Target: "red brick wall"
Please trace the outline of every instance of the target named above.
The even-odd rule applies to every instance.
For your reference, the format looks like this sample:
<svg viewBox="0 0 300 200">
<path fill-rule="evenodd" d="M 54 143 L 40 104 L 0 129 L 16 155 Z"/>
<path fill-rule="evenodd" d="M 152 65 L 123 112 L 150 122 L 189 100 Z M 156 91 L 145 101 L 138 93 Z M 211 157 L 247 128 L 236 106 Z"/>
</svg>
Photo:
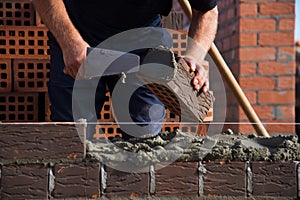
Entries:
<svg viewBox="0 0 300 200">
<path fill-rule="evenodd" d="M 219 24 L 219 31 L 216 39 L 216 43 L 239 83 L 261 120 L 265 122 L 277 123 L 277 125 L 266 124 L 267 132 L 272 134 L 281 133 L 294 133 L 295 129 L 294 125 L 278 125 L 278 123 L 295 122 L 295 60 L 294 37 L 294 25 L 295 21 L 294 0 L 277 1 L 273 0 L 260 1 L 258 0 L 223 0 L 219 2 L 220 15 Z M 243 111 L 234 100 L 233 95 L 228 90 L 228 108 L 227 121 L 240 122 L 249 122 Z M 234 126 L 237 130 L 246 133 L 255 131 L 250 125 L 241 125 Z"/>
</svg>

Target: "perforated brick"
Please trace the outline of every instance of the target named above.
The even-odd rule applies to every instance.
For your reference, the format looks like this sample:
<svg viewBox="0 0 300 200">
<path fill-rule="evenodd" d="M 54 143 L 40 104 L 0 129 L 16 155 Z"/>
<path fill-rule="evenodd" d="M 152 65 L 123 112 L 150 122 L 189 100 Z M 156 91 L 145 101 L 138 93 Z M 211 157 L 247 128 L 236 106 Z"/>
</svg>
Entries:
<svg viewBox="0 0 300 200">
<path fill-rule="evenodd" d="M 11 92 L 12 90 L 12 71 L 11 73 L 12 68 L 11 67 L 11 63 L 12 63 L 10 59 L 1 59 L 0 62 L 0 92 Z"/>
<path fill-rule="evenodd" d="M 172 132 L 177 130 L 177 129 L 183 132 L 191 133 L 193 134 L 197 134 L 206 135 L 207 131 L 207 125 L 205 124 L 190 124 L 170 123 L 166 123 L 163 125 L 162 132 Z"/>
<path fill-rule="evenodd" d="M 48 30 L 44 27 L 12 27 L 8 26 L 2 27 L 0 25 L 0 58 L 21 58 L 44 59 L 49 59 L 49 50 L 47 34 Z"/>
<path fill-rule="evenodd" d="M 93 137 L 97 140 L 104 138 L 112 138 L 117 137 L 115 136 L 121 137 L 121 130 L 117 124 L 98 124 L 100 125 L 96 125 L 95 135 L 94 133 Z"/>
<path fill-rule="evenodd" d="M 8 0 L 4 0 L 0 2 L 0 25 L 9 26 L 33 26 L 35 23 L 35 12 L 33 4 L 31 0 L 14 1 Z"/>
<path fill-rule="evenodd" d="M 173 44 L 172 49 L 175 53 L 179 55 L 183 55 L 185 53 L 187 46 L 187 40 L 188 38 L 187 31 L 181 30 L 183 31 L 168 30 L 168 31 L 172 37 L 173 41 Z"/>
<path fill-rule="evenodd" d="M 0 121 L 7 122 L 31 122 L 38 121 L 38 93 L 0 93 Z"/>
<path fill-rule="evenodd" d="M 14 91 L 31 92 L 47 92 L 47 84 L 49 79 L 49 75 L 50 65 L 49 60 L 45 60 L 25 59 L 15 59 L 14 62 L 13 66 L 14 72 Z"/>
<path fill-rule="evenodd" d="M 111 100 L 110 96 L 110 92 L 106 92 L 105 100 L 104 104 L 100 113 L 100 119 L 97 121 L 102 122 L 113 122 L 114 120 L 114 118 L 112 112 Z"/>
</svg>

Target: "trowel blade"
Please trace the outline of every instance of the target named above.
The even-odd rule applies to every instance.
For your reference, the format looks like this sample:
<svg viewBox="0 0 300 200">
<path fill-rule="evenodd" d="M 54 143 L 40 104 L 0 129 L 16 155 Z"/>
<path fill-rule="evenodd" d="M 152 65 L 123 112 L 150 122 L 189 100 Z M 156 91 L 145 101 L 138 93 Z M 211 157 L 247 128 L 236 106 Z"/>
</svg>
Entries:
<svg viewBox="0 0 300 200">
<path fill-rule="evenodd" d="M 82 67 L 83 69 L 83 75 L 84 79 L 90 79 L 95 77 L 99 77 L 119 74 L 124 73 L 131 73 L 139 71 L 140 57 L 137 55 L 132 53 L 124 52 L 113 50 L 98 48 L 88 48 L 87 54 L 87 58 Z"/>
</svg>

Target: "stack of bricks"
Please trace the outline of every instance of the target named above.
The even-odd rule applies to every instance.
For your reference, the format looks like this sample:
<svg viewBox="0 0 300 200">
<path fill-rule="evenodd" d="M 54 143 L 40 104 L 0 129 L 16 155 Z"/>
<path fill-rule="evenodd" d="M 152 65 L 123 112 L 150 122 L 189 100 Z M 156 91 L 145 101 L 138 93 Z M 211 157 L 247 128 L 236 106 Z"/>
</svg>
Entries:
<svg viewBox="0 0 300 200">
<path fill-rule="evenodd" d="M 17 0 L 15 1 L 5 0 L 0 3 L 0 66 L 1 70 L 0 75 L 0 121 L 5 122 L 25 122 L 50 121 L 50 103 L 47 93 L 47 84 L 49 80 L 49 70 L 50 66 L 49 61 L 49 48 L 47 42 L 48 39 L 47 34 L 48 30 L 42 22 L 31 0 Z M 109 92 L 107 93 L 105 104 L 100 114 L 99 122 L 101 125 L 97 126 L 95 133 L 96 138 L 121 136 L 119 127 L 114 122 Z M 167 110 L 167 124 L 164 126 L 163 131 L 173 131 L 181 126 L 172 123 L 179 121 L 179 117 L 171 113 Z M 173 34 L 174 40 L 177 46 L 175 51 L 180 51 L 186 47 L 186 38 L 184 34 L 178 35 Z M 206 128 L 204 126 L 198 127 L 192 126 L 183 126 L 182 130 L 197 133 L 205 133 Z M 182 24 L 182 20 L 177 20 L 183 17 L 183 13 L 176 13 L 173 18 L 177 21 L 178 27 L 175 29 L 180 29 Z"/>
<path fill-rule="evenodd" d="M 267 131 L 271 134 L 286 133 L 295 133 L 295 124 L 286 125 L 289 123 L 294 123 L 295 119 L 295 59 L 294 36 L 294 25 L 295 21 L 294 0 L 268 0 L 264 1 L 256 0 L 243 0 L 239 1 L 231 0 L 224 0 L 219 2 L 219 10 L 220 14 L 219 23 L 219 29 L 216 40 L 217 45 L 236 78 L 261 120 L 266 123 L 270 122 L 275 124 L 266 124 Z M 230 90 L 227 87 L 227 100 L 228 104 L 227 111 L 227 122 L 249 122 L 244 112 L 239 106 Z M 232 129 L 246 133 L 253 133 L 254 131 L 251 125 L 247 124 L 238 124 L 234 125 L 229 125 Z M 279 123 L 286 123 L 284 125 Z"/>
<path fill-rule="evenodd" d="M 21 0 L 13 1 L 5 0 L 0 2 L 0 66 L 1 70 L 0 87 L 0 121 L 7 122 L 30 122 L 43 121 L 47 119 L 45 104 L 47 89 L 47 84 L 49 76 L 49 60 L 47 38 L 47 29 L 39 22 L 33 5 L 31 0 Z"/>
</svg>

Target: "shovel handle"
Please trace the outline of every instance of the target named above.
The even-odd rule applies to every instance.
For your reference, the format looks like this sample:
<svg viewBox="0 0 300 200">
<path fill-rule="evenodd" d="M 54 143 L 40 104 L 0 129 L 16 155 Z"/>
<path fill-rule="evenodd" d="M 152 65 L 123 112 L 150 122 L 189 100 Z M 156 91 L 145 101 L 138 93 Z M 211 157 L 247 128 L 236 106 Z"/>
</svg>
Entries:
<svg viewBox="0 0 300 200">
<path fill-rule="evenodd" d="M 225 61 L 218 50 L 215 44 L 213 42 L 208 53 L 212 58 L 218 68 L 219 71 L 223 78 L 226 82 L 229 87 L 245 113 L 248 119 L 252 124 L 253 127 L 259 136 L 270 137 L 270 136 L 261 122 L 247 98 L 233 75 Z M 191 22 L 192 16 L 192 10 L 190 5 L 188 1 L 186 0 L 178 0 L 178 1 L 182 8 L 184 12 Z"/>
</svg>

